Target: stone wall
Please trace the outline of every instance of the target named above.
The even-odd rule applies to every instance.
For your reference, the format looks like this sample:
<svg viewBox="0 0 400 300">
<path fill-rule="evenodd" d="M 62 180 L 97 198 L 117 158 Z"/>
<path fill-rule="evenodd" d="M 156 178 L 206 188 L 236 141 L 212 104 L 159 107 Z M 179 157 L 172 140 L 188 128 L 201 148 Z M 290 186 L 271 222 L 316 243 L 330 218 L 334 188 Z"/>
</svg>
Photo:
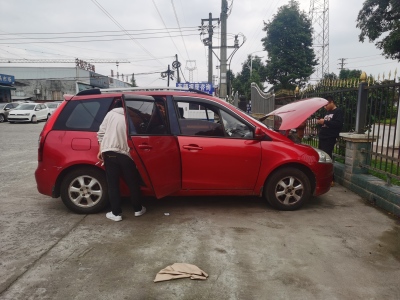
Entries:
<svg viewBox="0 0 400 300">
<path fill-rule="evenodd" d="M 383 180 L 369 174 L 367 169 L 361 167 L 360 165 L 365 163 L 366 159 L 366 154 L 370 148 L 374 139 L 365 134 L 341 133 L 340 135 L 346 142 L 345 164 L 335 163 L 334 167 L 335 181 L 364 198 L 371 203 L 385 210 L 398 217 L 400 217 L 400 187 L 398 186 L 390 185 Z"/>
</svg>

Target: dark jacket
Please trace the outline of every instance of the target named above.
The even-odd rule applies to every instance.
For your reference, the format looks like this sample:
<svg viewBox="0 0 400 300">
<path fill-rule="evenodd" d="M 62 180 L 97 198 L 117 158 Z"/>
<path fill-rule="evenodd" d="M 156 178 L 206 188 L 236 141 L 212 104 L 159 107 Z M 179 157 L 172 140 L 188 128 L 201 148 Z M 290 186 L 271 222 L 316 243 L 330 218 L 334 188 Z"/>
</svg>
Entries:
<svg viewBox="0 0 400 300">
<path fill-rule="evenodd" d="M 344 116 L 342 110 L 338 108 L 333 109 L 335 110 L 329 111 L 328 111 L 326 115 L 324 117 L 324 123 L 321 127 L 319 133 L 319 139 L 337 138 L 342 129 L 344 120 Z"/>
</svg>

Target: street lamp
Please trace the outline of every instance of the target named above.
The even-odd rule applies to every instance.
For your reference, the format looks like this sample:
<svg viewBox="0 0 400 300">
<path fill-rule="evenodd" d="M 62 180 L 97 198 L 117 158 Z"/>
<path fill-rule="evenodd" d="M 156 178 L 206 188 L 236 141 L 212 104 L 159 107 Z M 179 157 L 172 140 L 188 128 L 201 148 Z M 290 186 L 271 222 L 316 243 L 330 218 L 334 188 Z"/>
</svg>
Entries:
<svg viewBox="0 0 400 300">
<path fill-rule="evenodd" d="M 264 52 L 264 50 L 259 50 L 261 51 L 257 51 L 250 53 L 250 66 L 248 66 L 250 69 L 250 78 L 252 74 L 252 68 L 253 54 L 256 53 L 260 52 Z M 263 57 L 256 56 L 256 57 L 263 58 Z"/>
</svg>

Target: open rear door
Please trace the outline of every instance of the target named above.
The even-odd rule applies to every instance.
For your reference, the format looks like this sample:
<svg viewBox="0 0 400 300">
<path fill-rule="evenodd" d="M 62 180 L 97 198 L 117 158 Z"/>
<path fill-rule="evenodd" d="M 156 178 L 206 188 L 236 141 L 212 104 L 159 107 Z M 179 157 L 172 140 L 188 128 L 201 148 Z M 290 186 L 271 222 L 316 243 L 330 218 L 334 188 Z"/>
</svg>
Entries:
<svg viewBox="0 0 400 300">
<path fill-rule="evenodd" d="M 140 173 L 146 172 L 149 182 L 155 194 L 158 199 L 181 190 L 181 163 L 179 147 L 175 136 L 171 135 L 166 114 L 166 108 L 165 101 L 161 98 L 155 99 L 149 96 L 140 96 L 124 95 L 124 99 L 126 107 L 126 112 L 129 135 L 133 146 L 131 150 L 131 155 L 133 158 L 138 157 L 142 165 L 137 167 Z"/>
</svg>

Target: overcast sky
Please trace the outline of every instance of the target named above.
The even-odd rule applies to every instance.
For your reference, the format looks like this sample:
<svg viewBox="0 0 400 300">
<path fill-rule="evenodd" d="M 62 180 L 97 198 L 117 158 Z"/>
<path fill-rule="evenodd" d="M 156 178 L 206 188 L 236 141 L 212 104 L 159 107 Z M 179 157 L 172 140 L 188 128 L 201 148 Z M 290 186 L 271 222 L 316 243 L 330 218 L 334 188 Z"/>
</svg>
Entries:
<svg viewBox="0 0 400 300">
<path fill-rule="evenodd" d="M 112 61 L 129 61 L 129 63 L 102 63 L 94 63 L 97 73 L 111 76 L 111 70 L 125 75 L 135 73 L 136 83 L 140 86 L 164 86 L 167 82 L 159 76 L 173 61 L 176 53 L 184 71 L 185 79 L 189 82 L 191 68 L 194 82 L 207 81 L 207 49 L 201 41 L 206 35 L 201 36 L 198 27 L 212 13 L 212 18 L 220 18 L 221 0 L 116 0 L 112 1 L 98 0 L 33 0 L 0 0 L 0 59 L 108 59 Z M 392 78 L 396 68 L 400 73 L 400 65 L 397 61 L 384 59 L 373 43 L 365 42 L 358 42 L 359 29 L 356 28 L 356 17 L 365 0 L 332 0 L 329 9 L 329 71 L 338 74 L 339 58 L 345 58 L 346 67 L 350 69 L 359 69 L 375 76 L 392 73 Z M 267 58 L 267 53 L 263 51 L 261 40 L 265 35 L 263 29 L 263 21 L 270 22 L 280 6 L 287 4 L 289 0 L 237 0 L 228 2 L 231 7 L 227 25 L 228 37 L 228 46 L 233 45 L 234 35 L 239 34 L 239 42 L 243 41 L 241 36 L 245 36 L 246 41 L 232 58 L 231 68 L 235 74 L 241 71 L 242 65 L 249 53 Z M 2 66 L 74 66 L 74 64 L 31 64 L 0 64 L 0 74 Z M 311 0 L 299 0 L 301 9 L 308 13 Z M 220 45 L 220 27 L 214 29 L 214 45 Z M 213 62 L 213 73 L 218 76 L 218 60 L 214 55 Z M 219 49 L 215 49 L 216 54 L 220 56 Z M 228 48 L 228 56 L 233 52 Z"/>
</svg>

